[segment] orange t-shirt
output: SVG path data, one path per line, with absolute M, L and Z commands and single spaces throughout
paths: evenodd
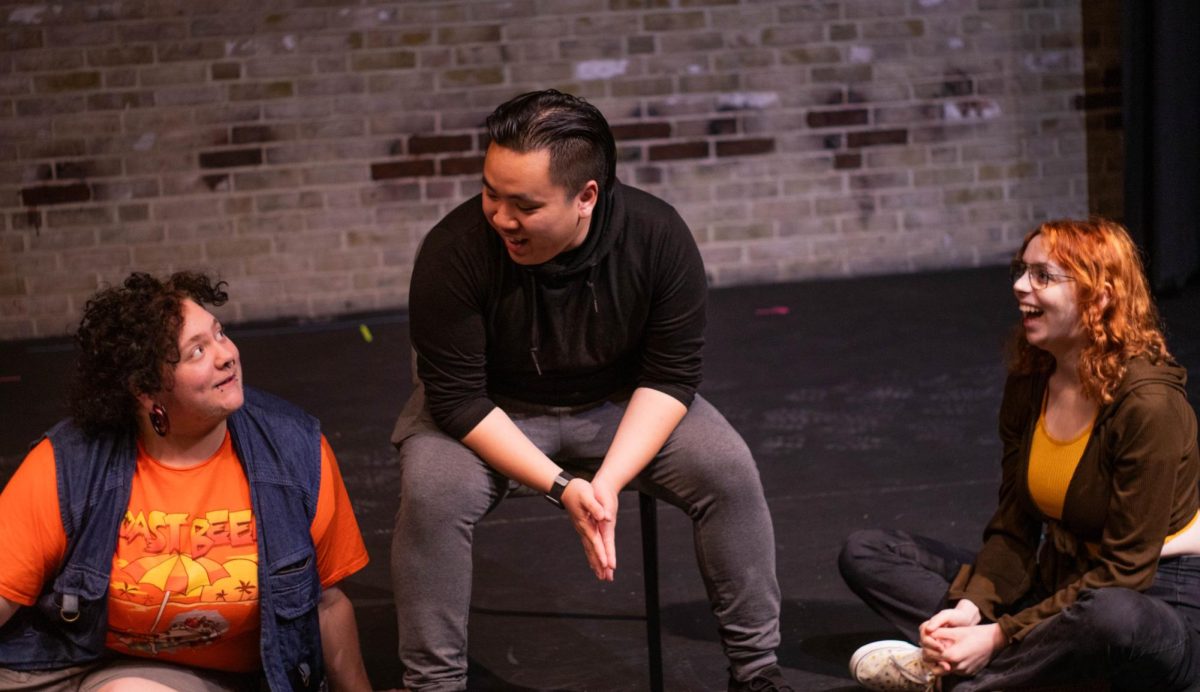
M 118 535 L 109 587 L 109 627 L 106 646 L 119 653 L 160 659 L 186 665 L 233 671 L 260 670 L 256 521 L 252 513 L 249 485 L 228 434 L 218 451 L 202 464 L 186 469 L 168 468 L 149 456 L 140 445 L 129 505 Z M 65 556 L 66 536 L 60 519 L 53 448 L 46 438 L 31 451 L 0 495 L 0 553 L 0 596 L 23 605 L 33 605 L 46 582 L 56 574 Z M 321 585 L 330 586 L 363 567 L 369 560 L 333 453 L 322 436 L 320 488 L 316 513 L 310 529 L 316 552 Z

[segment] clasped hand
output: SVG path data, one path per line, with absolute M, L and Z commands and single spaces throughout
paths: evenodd
M 979 672 L 1007 642 L 998 624 L 979 624 L 981 620 L 978 608 L 968 600 L 962 600 L 953 608 L 940 611 L 920 626 L 920 643 L 925 659 L 936 667 L 940 675 L 950 673 L 966 676 L 972 676 Z
M 618 505 L 618 493 L 605 482 L 598 474 L 591 482 L 578 478 L 572 479 L 565 488 L 562 497 L 563 504 L 581 541 L 590 568 L 599 580 L 612 581 L 616 567 L 615 530 Z

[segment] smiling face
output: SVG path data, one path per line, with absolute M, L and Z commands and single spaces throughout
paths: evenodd
M 183 321 L 179 336 L 179 361 L 174 367 L 173 386 L 150 398 L 166 407 L 171 424 L 171 430 L 190 434 L 201 433 L 221 423 L 243 404 L 243 387 L 238 348 L 225 334 L 219 321 L 207 310 L 190 299 L 185 299 L 180 303 Z
M 520 265 L 538 265 L 546 262 L 563 252 L 580 246 L 586 237 L 598 193 L 597 183 L 591 180 L 575 195 L 550 180 L 550 151 L 543 149 L 522 153 L 492 143 L 489 147 L 484 161 L 482 206 L 485 217 L 500 236 L 511 259 Z
M 1060 363 L 1066 357 L 1081 350 L 1086 343 L 1074 282 L 1069 280 L 1058 280 L 1048 283 L 1045 288 L 1035 290 L 1030 281 L 1030 274 L 1026 272 L 1014 280 L 1013 290 L 1021 312 L 1026 339 L 1030 344 L 1048 352 Z M 1050 257 L 1042 235 L 1035 235 L 1026 246 L 1021 259 L 1027 265 L 1042 265 L 1050 274 L 1069 275 L 1062 267 Z

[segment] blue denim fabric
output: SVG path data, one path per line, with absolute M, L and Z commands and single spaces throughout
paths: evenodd
M 318 422 L 293 405 L 247 387 L 245 405 L 228 419 L 234 447 L 249 479 L 258 538 L 262 661 L 271 690 L 316 690 L 325 684 L 317 609 L 321 591 L 310 531 L 320 485 L 320 431 Z M 68 540 L 65 562 L 56 578 L 48 582 L 35 607 L 21 608 L 0 631 L 0 666 L 15 670 L 52 670 L 90 662 L 104 656 L 107 627 L 107 591 L 117 533 L 129 499 L 136 460 L 136 443 L 132 435 L 89 438 L 67 419 L 48 431 L 55 452 L 61 511 Z

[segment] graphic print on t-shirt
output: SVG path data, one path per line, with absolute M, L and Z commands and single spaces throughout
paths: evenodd
M 203 464 L 183 469 L 167 467 L 150 458 L 141 444 L 126 514 L 115 548 L 108 600 L 109 630 L 106 645 L 118 653 L 158 658 L 180 664 L 237 672 L 261 671 L 259 627 L 256 521 L 250 512 L 250 488 L 228 436 L 217 453 Z M 0 596 L 25 606 L 34 606 L 46 580 L 54 577 L 65 560 L 68 541 L 61 523 L 55 453 L 48 438 L 35 445 L 0 494 L 0 591 Z M 320 492 L 310 529 L 322 586 L 327 588 L 366 566 L 368 558 L 333 451 L 322 436 Z
M 227 438 L 215 456 L 197 467 L 182 470 L 164 467 L 144 454 L 139 456 L 130 502 L 119 531 L 109 589 L 109 647 L 125 654 L 159 657 L 183 663 L 213 666 L 214 655 L 222 668 L 252 669 L 257 665 L 259 612 L 256 520 L 251 509 L 248 482 Z
M 207 511 L 203 517 L 153 510 L 149 512 L 127 513 L 120 530 L 120 542 L 128 547 L 141 546 L 142 558 L 116 558 L 109 590 L 124 602 L 131 626 L 128 630 L 110 625 L 119 642 L 131 649 L 156 654 L 183 646 L 198 646 L 213 640 L 229 631 L 228 617 L 241 610 L 257 612 L 257 557 L 254 519 L 250 509 Z M 146 614 L 153 611 L 152 619 L 146 628 Z M 225 554 L 219 561 L 209 554 Z M 172 613 L 169 620 L 163 620 L 168 610 Z

